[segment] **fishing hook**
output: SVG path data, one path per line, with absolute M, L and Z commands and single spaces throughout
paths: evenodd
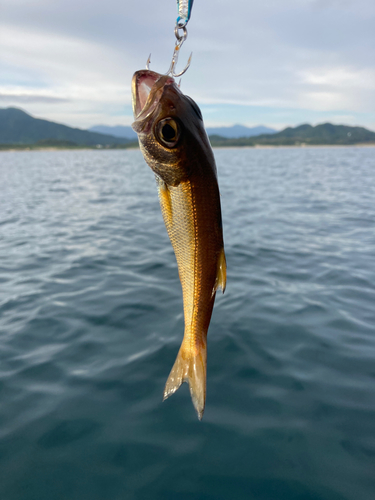
M 187 37 L 187 31 L 186 26 L 180 27 L 176 22 L 175 30 L 174 30 L 176 38 L 175 46 L 170 66 L 168 70 L 165 74 L 174 77 L 180 77 L 186 72 L 190 65 L 192 57 L 192 53 L 191 53 L 186 66 L 181 72 L 175 74 L 175 69 L 178 61 L 179 51 L 182 45 Z M 146 64 L 146 69 L 149 70 L 149 66 L 151 61 L 151 54 L 150 54 Z M 183 32 L 180 36 L 179 29 L 182 29 Z

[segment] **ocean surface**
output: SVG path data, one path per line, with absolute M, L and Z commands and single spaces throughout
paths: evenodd
M 163 389 L 183 336 L 182 295 L 174 256 L 161 216 L 153 174 L 138 151 L 38 151 L 0 152 L 0 500 L 371 500 L 375 498 L 375 148 L 215 149 L 221 193 L 228 272 L 227 291 L 217 297 L 208 337 L 208 376 L 206 409 L 202 423 L 197 419 L 186 384 L 163 404 Z

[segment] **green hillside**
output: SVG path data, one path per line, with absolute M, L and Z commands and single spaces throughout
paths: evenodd
M 37 119 L 18 108 L 0 108 L 0 149 L 16 148 L 21 149 L 27 146 L 34 148 L 56 147 L 60 148 L 93 147 L 118 148 L 138 146 L 138 142 L 125 138 L 70 127 L 60 124 L 41 119 Z M 235 138 L 226 138 L 216 135 L 210 135 L 211 145 L 217 147 L 234 147 L 264 145 L 284 146 L 305 145 L 340 145 L 375 144 L 375 133 L 362 127 L 353 127 L 327 123 L 315 126 L 304 124 L 294 128 L 290 127 L 273 134 L 264 134 L 252 137 Z
M 37 119 L 18 108 L 4 108 L 0 110 L 0 144 L 19 145 L 32 145 L 38 143 L 43 145 L 43 141 L 56 141 L 61 144 L 68 143 L 72 146 L 97 146 L 95 145 L 107 146 L 122 145 L 132 143 L 129 139 L 111 136 L 71 127 L 41 119 Z
M 228 139 L 218 136 L 210 136 L 210 141 L 213 146 L 244 146 L 267 145 L 343 145 L 366 144 L 375 144 L 375 133 L 362 127 L 353 127 L 341 125 L 335 125 L 328 123 L 315 126 L 304 124 L 294 128 L 289 127 L 275 134 L 265 134 L 250 138 Z

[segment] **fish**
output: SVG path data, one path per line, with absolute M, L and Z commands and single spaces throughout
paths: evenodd
M 182 288 L 185 329 L 181 346 L 165 386 L 163 401 L 172 395 L 184 382 L 188 383 L 193 404 L 200 421 L 203 416 L 206 398 L 207 336 L 217 289 L 226 290 L 226 260 L 224 248 L 220 197 L 215 160 L 204 126 L 201 112 L 197 104 L 182 92 L 172 76 L 160 74 L 147 69 L 135 72 L 132 81 L 132 103 L 135 120 L 131 127 L 137 132 L 141 151 L 145 160 L 155 175 L 162 215 L 175 255 Z

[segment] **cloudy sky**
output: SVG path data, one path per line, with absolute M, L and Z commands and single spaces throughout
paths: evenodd
M 375 131 L 375 0 L 230 0 L 195 0 L 188 28 L 189 36 L 181 50 L 179 67 L 184 66 L 191 50 L 193 54 L 191 66 L 182 79 L 181 89 L 199 103 L 207 126 L 241 123 L 250 126 L 262 124 L 279 128 L 308 122 L 314 124 L 329 122 L 365 126 Z M 130 86 L 132 74 L 145 66 L 148 55 L 152 52 L 151 69 L 164 73 L 169 66 L 174 46 L 174 26 L 177 12 L 175 0 L 0 0 L 0 107 L 18 106 L 35 116 L 83 128 L 98 124 L 130 124 L 132 120 Z

